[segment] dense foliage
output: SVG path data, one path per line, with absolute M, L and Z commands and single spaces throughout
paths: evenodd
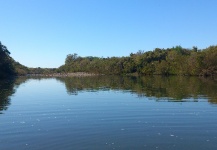
M 5 78 L 12 75 L 40 74 L 66 73 L 79 72 L 83 72 L 99 74 L 116 75 L 134 74 L 143 75 L 189 75 L 212 76 L 217 75 L 217 46 L 211 46 L 207 48 L 202 50 L 198 50 L 196 46 L 191 49 L 187 49 L 180 46 L 164 49 L 157 48 L 152 51 L 145 52 L 140 50 L 136 53 L 131 53 L 130 56 L 124 57 L 114 57 L 102 58 L 89 56 L 87 57 L 79 57 L 76 53 L 67 55 L 65 60 L 65 64 L 57 68 L 28 68 L 15 61 L 14 59 L 10 57 L 10 53 L 6 46 L 2 45 L 0 41 L 0 78 Z
M 181 46 L 176 46 L 176 47 L 165 49 L 156 48 L 155 50 L 146 52 L 140 51 L 134 54 L 132 53 L 127 57 L 113 57 L 109 58 L 89 57 L 81 57 L 76 54 L 70 54 L 66 56 L 65 65 L 58 68 L 58 72 L 87 72 L 101 74 L 131 74 L 133 73 L 143 75 L 197 75 L 210 76 L 217 75 L 217 46 L 211 46 L 203 50 L 198 50 L 196 46 L 191 49 L 182 48 Z
M 29 68 L 23 65 L 18 62 L 16 62 L 11 56 L 10 58 L 10 53 L 6 46 L 2 45 L 0 41 L 0 78 L 9 78 L 9 77 L 18 75 L 20 76 L 30 74 L 47 74 L 54 73 L 56 69 L 40 68 L 41 67 L 35 68 Z
M 2 45 L 0 41 L 0 78 L 8 78 L 12 76 L 21 75 L 27 75 L 25 74 L 29 73 L 29 68 L 25 67 L 27 66 L 22 65 L 18 62 L 16 62 L 11 56 L 10 58 L 10 53 L 6 46 Z
M 0 44 L 0 78 L 5 78 L 11 75 L 14 75 L 15 73 L 13 65 L 12 61 L 13 62 L 12 58 L 8 55 L 10 55 L 10 53 L 7 48 L 7 47 L 1 44 L 1 41 Z

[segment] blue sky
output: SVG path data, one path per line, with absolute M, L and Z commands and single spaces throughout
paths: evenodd
M 0 26 L 0 40 L 2 44 L 7 46 L 13 58 L 20 63 L 29 67 L 46 67 L 51 68 L 63 65 L 67 54 L 76 53 L 80 56 L 99 56 L 97 57 L 127 56 L 132 52 L 134 53 L 140 50 L 148 51 L 158 47 L 161 48 L 166 48 L 178 45 L 188 48 L 192 48 L 192 46 L 196 46 L 201 49 L 217 44 L 217 0 L 0 0 L 0 15 L 1 19 Z

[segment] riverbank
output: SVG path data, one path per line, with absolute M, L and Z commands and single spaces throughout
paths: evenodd
M 87 73 L 85 72 L 76 72 L 74 73 L 60 73 L 46 74 L 27 74 L 27 76 L 29 76 L 32 77 L 30 76 L 37 77 L 80 77 L 95 76 L 100 74 Z

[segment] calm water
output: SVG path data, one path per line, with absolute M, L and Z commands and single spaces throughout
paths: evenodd
M 110 77 L 96 77 L 74 78 L 47 78 L 33 79 L 21 78 L 11 81 L 0 81 L 0 149 L 4 150 L 25 149 L 42 150 L 40 149 L 65 150 L 127 150 L 152 150 L 156 149 L 163 150 L 213 150 L 217 149 L 217 82 L 210 79 L 202 79 L 195 77 L 145 77 L 141 78 L 135 77 L 123 77 L 114 76 Z

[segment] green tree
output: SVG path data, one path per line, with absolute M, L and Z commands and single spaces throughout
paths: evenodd
M 9 57 L 10 53 L 7 48 L 7 47 L 1 44 L 1 41 L 0 44 L 0 78 L 6 78 L 12 75 L 15 75 L 15 71 L 13 65 L 13 60 L 10 56 Z

